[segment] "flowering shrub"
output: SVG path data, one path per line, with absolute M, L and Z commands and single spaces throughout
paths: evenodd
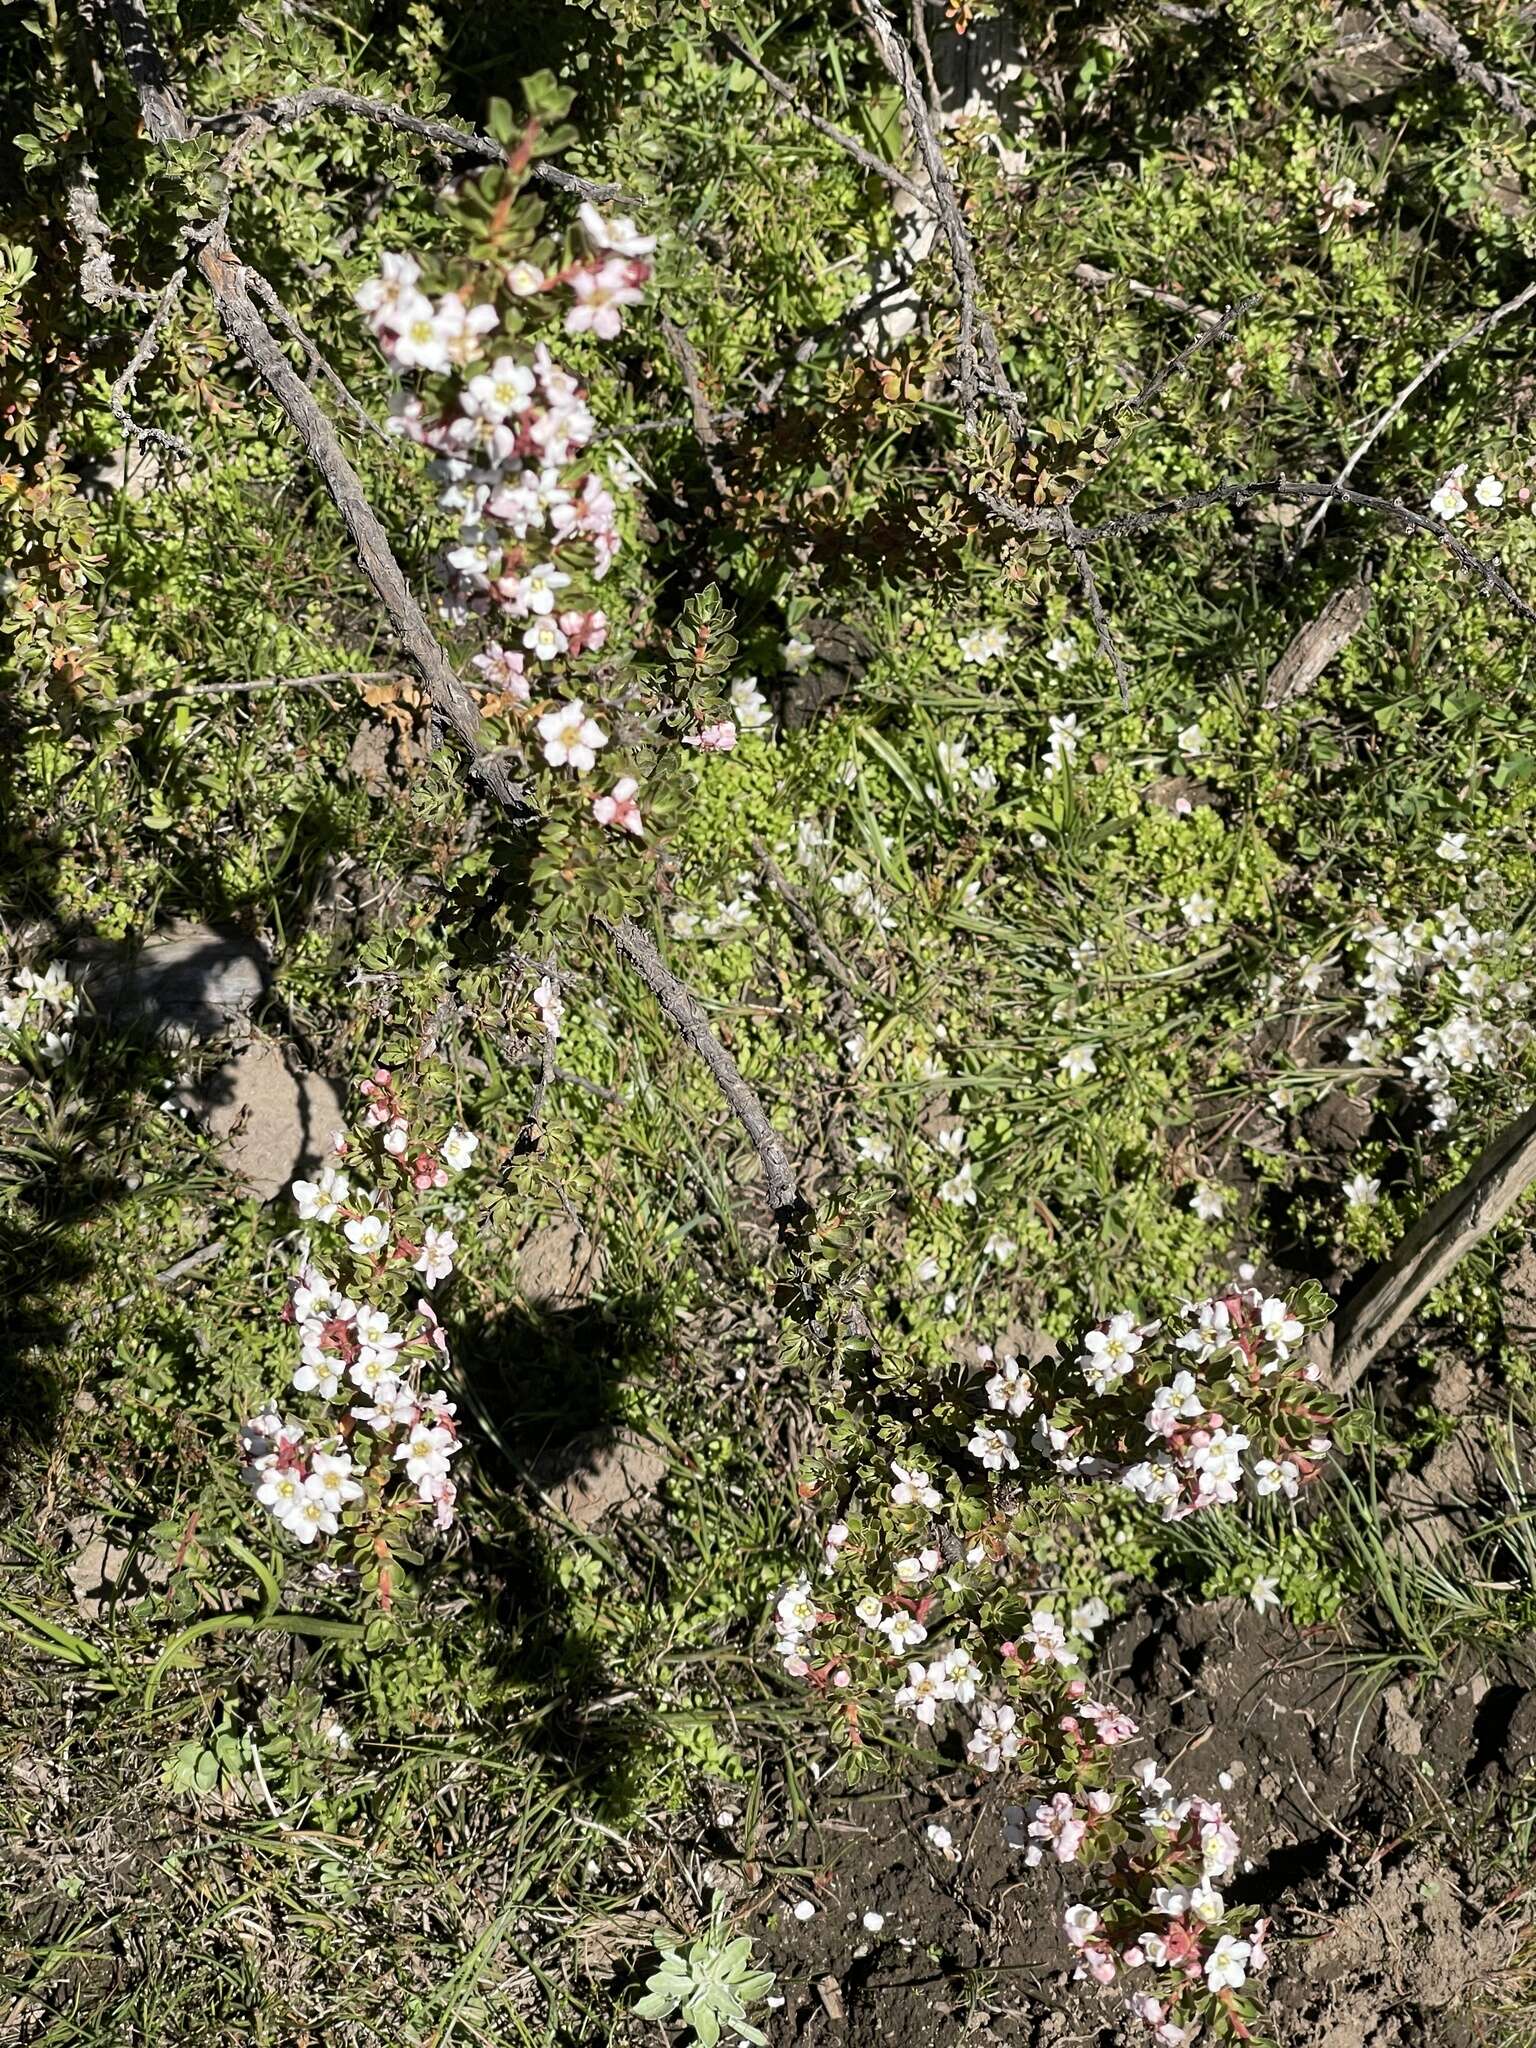
M 463 1183 L 473 1174 L 478 1139 L 457 1125 L 431 1134 L 413 1123 L 391 1072 L 381 1067 L 359 1086 L 364 1106 L 359 1130 L 335 1134 L 332 1159 L 291 1191 L 300 1219 L 308 1226 L 285 1312 L 299 1354 L 289 1384 L 311 1407 L 307 1420 L 266 1411 L 241 1428 L 244 1475 L 257 1501 L 293 1540 L 307 1548 L 322 1538 L 342 1538 L 385 1608 L 391 1598 L 390 1558 L 409 1555 L 395 1533 L 428 1516 L 439 1531 L 452 1526 L 457 1498 L 451 1463 L 460 1448 L 454 1405 L 438 1384 L 447 1364 L 447 1336 L 430 1296 L 452 1274 Z
M 571 97 L 546 76 L 525 82 L 534 119 L 519 138 L 505 103 L 492 102 L 491 127 L 508 148 L 507 162 L 465 183 L 450 208 L 473 253 L 461 262 L 391 251 L 355 294 L 387 363 L 402 379 L 392 406 L 391 431 L 427 452 L 451 535 L 439 552 L 440 610 L 449 623 L 485 634 L 473 659 L 486 715 L 501 723 L 520 772 L 536 779 L 546 823 L 544 859 L 534 865 L 556 904 L 568 903 L 574 873 L 591 876 L 606 851 L 648 843 L 673 804 L 669 786 L 689 759 L 726 751 L 769 719 L 765 703 L 749 677 L 722 694 L 735 643 L 714 586 L 689 602 L 669 648 L 678 689 L 671 693 L 633 663 L 629 642 L 645 621 L 613 618 L 597 598 L 636 520 L 630 504 L 641 473 L 617 447 L 604 462 L 593 453 L 599 432 L 585 382 L 554 353 L 577 338 L 614 341 L 651 280 L 656 238 L 586 202 L 562 243 L 544 229 L 544 203 L 525 187 L 533 156 L 561 144 L 540 125 L 562 115 Z
M 958 1717 L 971 1765 L 986 1774 L 1016 1769 L 1035 1792 L 1027 1812 L 1027 1858 L 1082 1866 L 1087 1880 L 1065 1923 L 1083 1973 L 1108 1986 L 1135 1972 L 1132 2006 L 1162 2044 L 1192 2042 L 1208 2020 L 1239 2034 L 1253 2013 L 1239 1993 L 1263 1959 L 1262 1937 L 1217 1889 L 1237 1863 L 1237 1841 L 1219 1805 L 1174 1799 L 1154 1760 L 1128 1762 L 1139 1726 L 1112 1701 L 1094 1697 L 1078 1668 L 1107 1611 L 1099 1601 L 1066 1612 L 1030 1571 L 1031 1533 L 1090 1484 L 1133 1495 L 1168 1520 L 1235 1507 L 1242 1498 L 1298 1497 L 1353 1429 L 1305 1353 L 1307 1329 L 1327 1312 L 1322 1298 L 1289 1300 L 1237 1288 L 1184 1308 L 1177 1336 L 1124 1311 L 1090 1328 L 1077 1355 L 1032 1367 L 980 1346 L 980 1376 L 933 1409 L 923 1437 L 886 1430 L 885 1474 L 845 1505 L 825 1535 L 819 1585 L 807 1577 L 785 1589 L 776 1606 L 777 1649 L 787 1672 L 825 1694 L 847 1741 L 859 1744 L 861 1717 L 897 1715 L 938 1731 Z

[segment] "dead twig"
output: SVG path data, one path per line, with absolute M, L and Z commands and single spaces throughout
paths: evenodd
M 783 1142 L 734 1060 L 714 1034 L 696 998 L 666 966 L 652 940 L 627 916 L 614 923 L 599 919 L 621 955 L 655 997 L 681 1037 L 708 1067 L 722 1095 L 748 1134 L 761 1163 L 766 1193 L 782 1237 L 793 1237 L 810 1213 Z
M 1338 474 L 1337 483 L 1346 484 L 1357 466 L 1418 390 L 1431 378 L 1454 352 L 1485 334 L 1521 310 L 1536 297 L 1536 281 L 1511 300 L 1485 314 L 1458 334 L 1426 362 L 1415 376 L 1396 396 L 1352 452 Z M 1326 515 L 1326 501 L 1315 509 L 1299 536 L 1298 549 L 1304 548 Z
M 714 450 L 723 440 L 703 390 L 697 354 L 687 334 L 664 313 L 659 320 L 670 353 L 682 377 L 690 405 L 695 434 L 702 447 L 710 476 L 719 497 L 724 500 L 730 496 L 730 486 Z
M 111 384 L 108 396 L 109 409 L 126 436 L 141 443 L 161 447 L 189 462 L 193 459 L 192 450 L 180 437 L 166 430 L 139 424 L 128 411 L 128 401 L 134 394 L 138 377 L 157 352 L 161 333 L 180 295 L 188 272 L 185 264 L 179 265 L 163 289 L 157 306 L 128 363 Z
M 1080 540 L 1092 543 L 1131 537 L 1202 510 L 1241 505 L 1265 496 L 1309 505 L 1329 499 L 1387 516 L 1408 531 L 1430 535 L 1466 570 L 1499 596 L 1526 622 L 1536 623 L 1536 608 L 1518 593 L 1498 568 L 1474 552 L 1442 520 L 1401 503 L 1333 484 L 1270 478 L 1215 487 L 1077 529 Z M 1062 506 L 1022 507 L 985 487 L 977 487 L 973 494 L 997 516 L 1023 533 L 1064 535 Z
M 1407 32 L 1447 63 L 1463 81 L 1490 99 L 1508 119 L 1528 131 L 1536 117 L 1525 101 L 1516 82 L 1506 74 L 1495 72 L 1477 60 L 1453 27 L 1437 13 L 1427 7 L 1401 4 L 1395 10 L 1396 19 Z
M 1102 289 L 1115 284 L 1132 297 L 1141 298 L 1175 312 L 1187 315 L 1207 325 L 1218 325 L 1224 317 L 1211 309 L 1199 306 L 1170 291 L 1149 285 L 1140 280 L 1111 273 L 1085 261 L 1074 266 L 1072 277 L 1092 289 Z
M 269 281 L 247 264 L 245 274 L 250 288 L 301 348 L 313 374 L 322 381 L 364 431 L 392 449 L 396 446 L 384 429 L 356 397 L 283 305 Z
M 812 110 L 789 82 L 773 71 L 756 56 L 730 31 L 723 29 L 716 31 L 723 45 L 752 71 L 806 123 L 833 142 L 857 164 L 931 211 L 929 197 L 898 167 L 868 151 L 852 136 Z
M 1456 1264 L 1506 1216 L 1536 1179 L 1536 1109 L 1531 1109 L 1494 1139 L 1459 1183 L 1426 1211 L 1387 1261 L 1341 1309 L 1336 1318 L 1332 1378 L 1339 1391 L 1349 1391 L 1430 1292 L 1441 1283 Z
M 514 1156 L 522 1156 L 538 1151 L 543 1138 L 545 1104 L 557 1074 L 555 1055 L 556 1040 L 553 1032 L 545 1028 L 540 1055 L 538 1076 L 527 1115 L 513 1145 Z M 558 1011 L 561 987 L 556 957 L 552 951 L 542 964 L 541 973 L 551 992 L 553 1007 Z
M 314 87 L 252 108 L 203 117 L 198 125 L 221 133 L 258 124 L 277 129 L 291 126 L 317 113 L 340 112 L 364 117 L 394 130 L 427 141 L 442 150 L 486 162 L 505 162 L 507 153 L 504 146 L 491 137 L 446 121 L 412 115 L 391 103 L 331 87 Z M 530 166 L 529 176 L 593 203 L 643 204 L 642 200 L 616 184 L 590 181 L 541 161 Z
M 800 893 L 784 876 L 761 839 L 754 837 L 751 843 L 764 877 L 780 899 L 805 940 L 808 949 L 826 974 L 847 996 L 857 1001 L 860 988 L 854 976 L 823 934 L 813 912 Z
M 1004 365 L 992 324 L 981 304 L 973 245 L 915 68 L 905 41 L 880 0 L 859 0 L 859 10 L 881 60 L 901 91 L 913 137 L 925 169 L 948 250 L 960 305 L 960 324 L 957 351 L 957 389 L 968 427 L 976 425 L 982 361 L 1016 439 L 1024 436 L 1024 423 Z
M 1060 534 L 1074 561 L 1100 646 L 1110 663 L 1119 687 L 1123 708 L 1130 709 L 1129 677 L 1111 630 L 1081 529 L 1077 528 L 1067 506 L 1063 506 Z
M 1359 630 L 1371 608 L 1371 592 L 1366 584 L 1349 584 L 1332 595 L 1319 615 L 1297 633 L 1268 674 L 1263 697 L 1263 709 L 1274 710 L 1306 692 Z

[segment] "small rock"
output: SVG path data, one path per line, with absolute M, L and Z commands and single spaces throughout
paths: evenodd
M 345 1124 L 345 1106 L 336 1085 L 320 1075 L 295 1073 L 274 1041 L 257 1039 L 203 1082 L 195 1102 L 235 1176 L 259 1199 L 267 1202 L 285 1190 L 296 1176 L 328 1155 L 333 1132 Z
M 565 1475 L 550 1490 L 561 1513 L 583 1530 L 612 1515 L 628 1512 L 654 1497 L 666 1473 L 666 1463 L 658 1449 L 630 1431 L 622 1431 L 607 1441 L 601 1432 L 574 1442 L 557 1455 Z
M 1386 1688 L 1383 1697 L 1384 1722 L 1383 1731 L 1389 1749 L 1396 1755 L 1407 1758 L 1417 1757 L 1422 1753 L 1424 1745 L 1423 1731 L 1409 1704 L 1408 1696 L 1403 1686 L 1395 1684 Z
M 76 977 L 96 1011 L 117 1021 L 138 1023 L 156 1032 L 203 1040 L 248 1028 L 251 1016 L 267 987 L 270 966 L 262 949 L 246 935 L 233 929 L 180 921 L 163 929 L 138 948 L 98 946 L 79 956 Z
M 518 1277 L 523 1298 L 530 1303 L 549 1308 L 572 1308 L 592 1299 L 601 1285 L 606 1264 L 600 1244 L 588 1236 L 576 1218 L 563 1216 L 533 1232 L 518 1251 Z
M 168 1581 L 169 1573 L 165 1564 L 138 1554 L 112 1539 L 103 1520 L 90 1517 L 71 1526 L 70 1538 L 80 1548 L 64 1570 L 81 1613 L 94 1618 L 117 1603 L 141 1598 Z

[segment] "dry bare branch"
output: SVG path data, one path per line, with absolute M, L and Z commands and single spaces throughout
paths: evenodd
M 1219 486 L 1156 506 L 1112 517 L 1096 525 L 1077 529 L 1080 540 L 1093 543 L 1131 537 L 1202 510 L 1241 505 L 1265 496 L 1310 505 L 1329 499 L 1386 516 L 1407 530 L 1431 536 L 1467 571 L 1500 597 L 1524 620 L 1536 624 L 1536 609 L 1514 588 L 1500 570 L 1468 547 L 1445 522 L 1400 503 L 1338 485 L 1271 478 Z M 978 487 L 973 495 L 998 517 L 1024 534 L 1050 534 L 1065 539 L 1062 506 L 1022 507 L 986 487 Z
M 757 76 L 805 122 L 830 140 L 860 166 L 926 208 L 930 206 L 927 195 L 896 166 L 868 151 L 852 136 L 813 111 L 797 93 L 792 85 L 760 60 L 730 31 L 722 29 L 717 32 L 722 44 Z
M 1536 1179 L 1536 1109 L 1532 1109 L 1493 1139 L 1462 1180 L 1421 1216 L 1390 1258 L 1343 1307 L 1335 1320 L 1332 1380 L 1339 1391 L 1349 1391 L 1430 1292 L 1439 1285 L 1458 1262 L 1507 1215 Z
M 164 448 L 187 462 L 193 459 L 192 450 L 180 437 L 166 430 L 139 424 L 128 411 L 128 400 L 133 396 L 138 377 L 157 352 L 160 335 L 179 297 L 187 272 L 185 264 L 179 265 L 163 289 L 159 302 L 127 365 L 112 382 L 108 395 L 109 409 L 126 436 L 141 443 Z
M 1536 297 L 1535 281 L 1512 299 L 1485 314 L 1458 334 L 1430 358 L 1378 418 L 1347 459 L 1337 478 L 1339 484 L 1346 484 L 1357 466 L 1386 429 L 1401 413 L 1411 398 L 1438 370 L 1455 351 L 1478 338 L 1521 310 Z M 1326 515 L 1327 504 L 1323 503 L 1314 510 L 1299 536 L 1298 548 L 1304 548 Z
M 507 151 L 495 139 L 450 122 L 416 116 L 388 102 L 332 87 L 315 87 L 250 108 L 203 118 L 199 125 L 219 132 L 259 125 L 277 129 L 291 126 L 313 115 L 332 111 L 362 116 L 398 132 L 420 138 L 449 153 L 470 157 L 483 162 L 505 162 Z M 588 180 L 542 161 L 531 166 L 529 176 L 595 204 L 618 202 L 635 206 L 644 203 L 619 185 Z
M 1188 315 L 1206 325 L 1218 324 L 1223 316 L 1208 308 L 1199 306 L 1175 293 L 1149 285 L 1140 280 L 1109 272 L 1086 262 L 1079 262 L 1070 274 L 1079 282 L 1095 290 L 1116 285 L 1130 296 L 1144 299 L 1175 312 Z
M 1506 117 L 1528 132 L 1536 118 L 1536 113 L 1527 105 L 1516 82 L 1506 74 L 1496 72 L 1479 62 L 1452 26 L 1442 16 L 1427 7 L 1402 4 L 1395 9 L 1396 20 L 1407 32 L 1447 63 L 1463 81 L 1490 99 Z
M 707 1066 L 725 1100 L 747 1132 L 761 1163 L 767 1196 L 782 1236 L 793 1236 L 810 1213 L 785 1148 L 756 1095 L 716 1036 L 695 997 L 665 964 L 651 939 L 628 917 L 614 923 L 601 920 L 620 953 L 654 995 L 679 1035 Z
M 962 411 L 969 427 L 976 427 L 981 365 L 983 361 L 1016 439 L 1024 434 L 1023 420 L 1003 362 L 991 321 L 982 306 L 972 240 L 906 42 L 880 0 L 859 0 L 859 9 L 879 56 L 901 92 L 913 138 L 924 166 L 948 249 L 960 304 L 960 327 L 957 351 L 957 383 Z
M 323 689 L 346 683 L 365 683 L 399 679 L 402 671 L 326 672 L 300 676 L 221 680 L 195 684 L 172 684 L 138 690 L 103 701 L 101 708 L 115 711 L 155 702 L 171 702 L 195 698 L 291 689 L 298 690 Z
M 283 305 L 269 281 L 247 264 L 244 271 L 248 284 L 269 312 L 290 335 L 304 353 L 312 374 L 320 379 L 363 430 L 393 450 L 397 446 L 322 355 L 294 318 Z

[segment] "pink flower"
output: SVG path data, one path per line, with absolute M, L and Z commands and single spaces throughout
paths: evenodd
M 701 752 L 725 752 L 733 749 L 737 739 L 737 728 L 732 720 L 723 720 L 705 727 L 696 734 L 685 737 L 683 744 L 697 748 Z
M 610 794 L 593 800 L 592 808 L 593 816 L 599 824 L 627 832 L 638 838 L 643 837 L 643 824 L 640 809 L 634 799 L 638 786 L 637 778 L 625 776 L 618 781 Z
M 557 622 L 559 629 L 567 638 L 569 653 L 578 654 L 584 651 L 600 651 L 606 640 L 608 623 L 604 612 L 600 608 L 589 612 L 570 610 L 560 613 Z
M 499 642 L 492 641 L 482 653 L 473 657 L 472 664 L 490 683 L 519 702 L 529 702 L 530 690 L 524 672 L 527 659 L 522 651 L 505 649 Z
M 600 339 L 614 339 L 621 333 L 623 324 L 622 308 L 643 302 L 643 293 L 639 288 L 649 275 L 649 266 L 642 262 L 612 258 L 596 266 L 577 269 L 568 279 L 577 302 L 566 314 L 565 329 L 570 335 L 590 331 Z
M 1058 1861 L 1065 1863 L 1073 1861 L 1086 1836 L 1087 1828 L 1084 1819 L 1078 1814 L 1070 1795 L 1059 1791 L 1050 1801 L 1036 1801 L 1028 1830 L 1029 1835 L 1037 1841 L 1049 1843 Z

